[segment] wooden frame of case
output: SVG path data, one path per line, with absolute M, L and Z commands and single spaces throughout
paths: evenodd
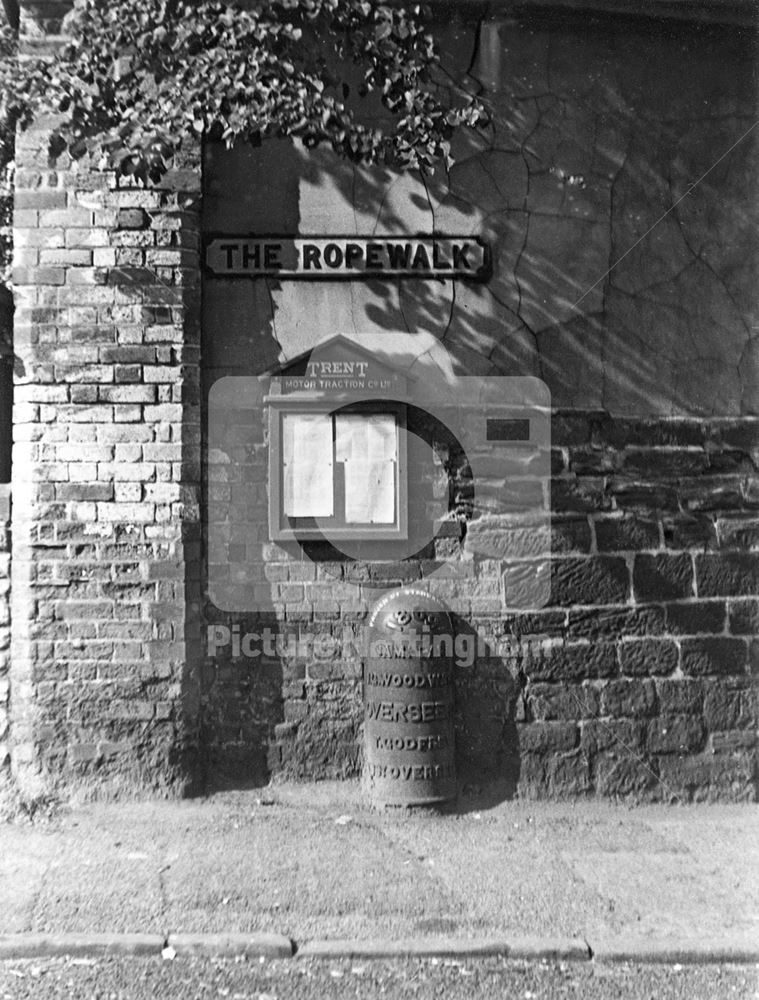
M 408 536 L 408 477 L 406 435 L 406 406 L 402 402 L 381 400 L 361 402 L 352 401 L 341 405 L 339 399 L 305 398 L 292 394 L 268 399 L 269 407 L 269 533 L 271 541 L 280 541 L 360 539 L 369 540 L 405 540 Z M 333 415 L 342 413 L 395 414 L 398 433 L 398 455 L 396 475 L 395 502 L 396 517 L 392 525 L 350 524 L 338 518 L 302 518 L 303 524 L 293 524 L 293 519 L 283 513 L 283 458 L 282 423 L 285 414 L 300 413 L 319 413 Z M 333 490 L 336 482 L 333 473 Z

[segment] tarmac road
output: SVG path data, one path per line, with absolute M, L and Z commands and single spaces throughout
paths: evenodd
M 178 1000 L 328 1000 L 413 998 L 419 1000 L 549 1000 L 755 1000 L 759 995 L 759 968 L 754 966 L 674 965 L 598 965 L 589 962 L 531 963 L 492 958 L 469 961 L 435 959 L 352 961 L 348 960 L 320 961 L 301 959 L 267 962 L 179 957 L 174 960 L 126 957 L 122 958 L 11 961 L 0 963 L 0 1000 Z

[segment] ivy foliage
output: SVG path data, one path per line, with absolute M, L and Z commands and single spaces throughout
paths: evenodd
M 0 114 L 0 284 L 8 284 L 10 276 L 12 245 L 12 212 L 15 132 L 14 127 L 14 116 L 10 114 Z M 15 84 L 17 73 L 17 47 L 15 35 L 5 21 L 0 26 L 0 94 L 10 93 Z M 4 331 L 0 328 L 0 358 L 3 353 L 3 337 Z
M 430 11 L 424 5 L 369 2 L 365 0 L 198 0 L 76 0 L 64 27 L 71 40 L 56 59 L 23 62 L 5 92 L 6 115 L 24 124 L 40 111 L 65 113 L 58 138 L 74 158 L 89 154 L 96 162 L 146 182 L 159 180 L 190 136 L 212 137 L 231 145 L 240 138 L 297 137 L 308 147 L 324 142 L 352 161 L 431 169 L 437 161 L 450 162 L 450 140 L 457 126 L 483 124 L 484 109 L 468 95 L 435 86 L 436 49 L 429 29 Z

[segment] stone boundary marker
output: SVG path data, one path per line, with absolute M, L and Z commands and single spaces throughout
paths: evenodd
M 592 961 L 600 963 L 677 964 L 759 964 L 759 937 L 749 937 L 736 941 L 701 941 L 694 939 L 651 940 L 624 936 L 600 941 L 597 946 L 578 938 L 513 937 L 472 939 L 438 938 L 401 939 L 396 941 L 370 940 L 311 940 L 300 946 L 283 934 L 255 933 L 118 934 L 18 934 L 0 935 L 0 961 L 52 957 L 161 956 L 165 949 L 172 949 L 171 957 L 184 955 L 221 957 L 333 959 L 382 959 L 428 957 L 473 959 L 495 956 L 516 960 L 551 961 Z

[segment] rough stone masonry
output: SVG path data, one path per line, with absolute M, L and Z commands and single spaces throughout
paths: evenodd
M 212 384 L 226 374 L 254 375 L 295 358 L 337 331 L 378 345 L 388 332 L 403 332 L 422 354 L 433 338 L 443 343 L 457 374 L 538 375 L 552 391 L 552 593 L 550 605 L 534 615 L 483 620 L 479 611 L 504 584 L 491 565 L 474 563 L 462 627 L 500 637 L 541 636 L 545 646 L 484 652 L 456 677 L 459 771 L 469 786 L 497 780 L 519 795 L 750 799 L 756 796 L 757 670 L 759 666 L 759 378 L 751 256 L 755 251 L 750 143 L 738 143 L 752 114 L 751 39 L 744 24 L 669 21 L 662 21 L 578 13 L 552 18 L 537 8 L 507 20 L 471 3 L 440 27 L 444 58 L 453 74 L 482 88 L 494 108 L 492 132 L 463 140 L 451 175 L 424 179 L 361 169 L 282 143 L 198 151 L 154 189 L 129 188 L 108 174 L 48 153 L 49 121 L 18 136 L 14 236 L 14 439 L 10 533 L 7 489 L 0 498 L 0 763 L 24 794 L 182 794 L 209 781 L 248 785 L 276 775 L 312 779 L 357 776 L 361 758 L 361 663 L 354 657 L 326 661 L 298 648 L 249 663 L 230 646 L 208 653 L 206 626 L 340 635 L 365 621 L 362 582 L 392 586 L 423 579 L 426 559 L 467 558 L 467 538 L 498 529 L 485 519 L 468 523 L 465 537 L 439 535 L 420 558 L 365 564 L 306 558 L 268 540 L 265 515 L 268 450 L 263 415 L 221 455 L 206 453 L 206 397 Z M 494 249 L 493 277 L 481 287 L 444 282 L 295 283 L 201 275 L 200 234 L 405 232 L 479 232 Z M 209 550 L 203 528 L 209 467 L 230 466 L 229 494 L 255 511 L 246 545 Z M 265 562 L 266 613 L 230 615 L 213 606 L 205 593 L 208 565 L 219 561 L 245 579 L 249 544 Z M 55 44 L 63 3 L 24 3 L 24 42 L 31 51 Z M 733 142 L 736 151 L 634 251 L 627 250 Z M 448 458 L 430 492 L 460 506 L 471 484 Z M 503 492 L 510 484 L 494 479 L 484 488 Z

